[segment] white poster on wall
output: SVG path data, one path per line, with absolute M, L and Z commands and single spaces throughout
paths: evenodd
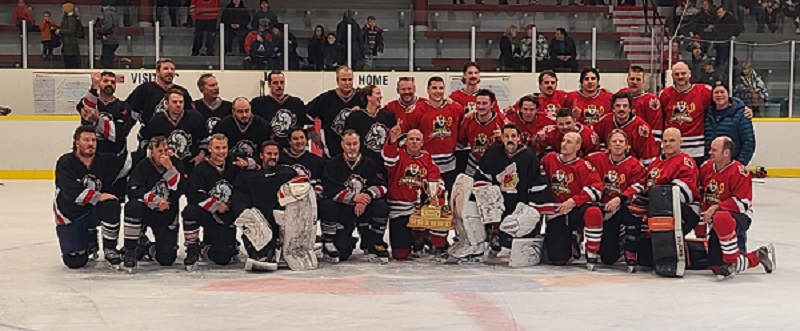
M 76 114 L 75 106 L 91 87 L 91 73 L 34 73 L 33 83 L 34 99 L 34 113 L 39 114 Z
M 495 93 L 499 107 L 503 109 L 514 102 L 511 95 L 512 87 L 511 76 L 507 75 L 481 75 L 480 88 L 489 90 Z M 448 75 L 449 85 L 449 90 L 452 92 L 461 89 L 464 85 L 461 80 L 463 76 L 459 74 L 457 75 Z

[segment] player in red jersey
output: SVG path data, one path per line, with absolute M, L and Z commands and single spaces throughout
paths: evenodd
M 549 125 L 554 125 L 555 121 L 542 114 L 539 110 L 540 106 L 539 101 L 535 98 L 531 96 L 524 96 L 515 104 L 520 110 L 506 115 L 507 122 L 514 123 L 518 128 L 520 135 L 520 144 L 531 147 L 535 147 L 538 145 L 532 143 L 537 133 Z
M 433 76 L 428 81 L 428 100 L 424 103 L 418 103 L 414 115 L 408 117 L 409 122 L 407 129 L 420 129 L 424 138 L 424 145 L 438 167 L 448 190 L 454 182 L 457 174 L 455 153 L 459 132 L 459 128 L 463 115 L 463 108 L 460 104 L 447 102 L 444 98 L 444 81 L 441 77 Z
M 634 114 L 643 119 L 652 129 L 656 129 L 656 125 L 660 125 L 662 120 L 660 110 L 661 106 L 657 96 L 644 90 L 645 80 L 645 74 L 644 69 L 640 66 L 633 66 L 629 69 L 626 81 L 628 86 L 618 91 L 630 94 L 633 102 L 631 107 Z
M 650 164 L 657 157 L 660 152 L 659 147 L 652 134 L 649 125 L 641 118 L 633 114 L 630 107 L 632 99 L 627 93 L 619 92 L 612 96 L 612 102 L 613 112 L 605 115 L 601 121 L 596 124 L 594 128 L 600 140 L 601 149 L 605 149 L 608 144 L 608 138 L 611 132 L 616 129 L 622 129 L 626 134 L 630 149 L 629 154 L 640 161 L 646 166 Z
M 593 127 L 610 108 L 611 93 L 600 88 L 600 75 L 596 68 L 585 68 L 580 75 L 580 82 L 581 86 L 579 90 L 571 92 L 567 95 L 566 104 L 566 108 L 572 109 L 575 113 L 576 120 L 588 126 Z
M 548 126 L 538 132 L 534 141 L 538 144 L 538 150 L 540 154 L 546 153 L 552 151 L 560 154 L 564 135 L 570 132 L 578 133 L 582 141 L 579 151 L 579 156 L 584 156 L 600 150 L 599 145 L 599 138 L 595 131 L 585 125 L 580 124 L 576 122 L 572 110 L 564 108 L 557 113 L 556 126 Z
M 691 71 L 685 61 L 680 61 L 672 67 L 673 86 L 666 87 L 659 95 L 659 99 L 662 106 L 663 128 L 677 128 L 682 133 L 683 141 L 681 149 L 697 161 L 701 161 L 704 156 L 704 126 L 705 112 L 712 100 L 712 95 L 710 86 L 703 84 L 694 84 L 690 83 Z M 657 139 L 660 137 L 660 125 L 653 129 Z
M 390 111 L 395 117 L 399 124 L 400 120 L 407 125 L 409 123 L 408 118 L 415 110 L 417 105 L 420 104 L 425 103 L 426 99 L 418 97 L 416 94 L 416 89 L 414 77 L 400 77 L 397 82 L 397 92 L 399 96 L 397 99 L 393 100 L 386 105 L 384 109 Z M 409 131 L 407 127 L 403 127 L 403 132 Z
M 598 261 L 603 229 L 603 215 L 601 210 L 598 206 L 589 204 L 589 202 L 599 202 L 602 198 L 602 183 L 597 173 L 591 164 L 578 156 L 581 139 L 580 135 L 574 132 L 570 132 L 564 135 L 560 153 L 552 153 L 545 156 L 541 161 L 542 175 L 548 177 L 555 202 L 560 204 L 556 211 L 559 216 L 547 221 L 545 244 L 545 250 L 551 263 L 561 265 L 568 263 L 571 255 L 577 259 L 580 255 L 574 253 L 578 251 L 579 237 L 571 234 L 583 228 L 587 238 L 586 249 L 587 266 L 591 271 Z
M 703 189 L 702 215 L 705 222 L 713 225 L 712 231 L 708 245 L 711 267 L 715 274 L 724 279 L 732 277 L 737 273 L 761 264 L 768 274 L 776 269 L 774 246 L 770 244 L 760 247 L 756 251 L 741 254 L 738 242 L 738 234 L 744 234 L 749 228 L 752 221 L 752 179 L 750 171 L 741 163 L 732 159 L 731 155 L 734 149 L 734 142 L 728 137 L 723 136 L 717 138 L 711 143 L 709 153 L 710 159 L 701 166 L 700 177 Z
M 463 146 L 468 146 L 470 150 L 465 171 L 466 175 L 473 176 L 480 162 L 481 158 L 488 148 L 495 144 L 501 143 L 501 129 L 505 124 L 505 120 L 503 115 L 492 110 L 496 103 L 495 95 L 491 91 L 482 89 L 477 92 L 476 99 L 476 112 L 467 114 L 463 120 L 459 130 L 459 144 Z
M 627 153 L 630 147 L 627 133 L 620 129 L 613 129 L 608 136 L 608 151 L 593 153 L 585 158 L 593 165 L 603 181 L 603 193 L 601 202 L 603 203 L 604 215 L 603 235 L 600 250 L 600 256 L 603 263 L 614 264 L 620 258 L 620 227 L 624 225 L 625 229 L 624 243 L 625 259 L 630 271 L 634 271 L 637 263 L 636 249 L 641 233 L 642 219 L 631 214 L 624 204 L 633 197 L 633 193 L 626 190 L 631 186 L 642 181 L 644 177 L 644 168 L 639 160 Z
M 559 109 L 564 108 L 566 104 L 567 92 L 558 89 L 558 79 L 556 73 L 552 71 L 544 71 L 538 75 L 539 91 L 530 96 L 538 101 L 538 109 L 540 117 L 549 119 L 554 122 Z M 505 113 L 508 114 L 519 111 L 521 105 L 515 104 L 505 108 Z

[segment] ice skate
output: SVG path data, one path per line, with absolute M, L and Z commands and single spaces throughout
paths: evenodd
M 123 268 L 129 273 L 133 273 L 136 268 L 138 264 L 137 253 L 137 249 L 126 249 L 123 258 Z
M 154 257 L 149 255 L 150 251 L 150 247 L 155 247 L 153 242 L 151 242 L 147 236 L 141 236 L 138 241 L 138 242 L 135 254 L 137 260 L 140 261 L 147 257 L 152 261 Z
M 263 261 L 250 258 L 248 258 L 245 263 L 244 269 L 247 271 L 259 271 L 257 270 L 266 271 L 274 271 L 278 269 L 278 264 L 274 262 Z
M 97 229 L 93 230 L 88 230 L 88 236 L 89 236 L 87 245 L 88 257 L 90 261 L 96 261 L 99 257 L 99 247 Z
M 370 263 L 371 262 L 378 262 L 383 265 L 388 264 L 389 260 L 389 256 L 388 245 L 384 243 L 379 243 L 367 248 Z
M 447 249 L 445 248 L 433 248 L 431 252 L 432 256 L 432 260 L 437 262 L 441 262 L 443 263 L 449 260 L 450 256 Z
M 637 259 L 637 257 L 636 253 L 626 251 L 625 254 L 625 260 L 628 272 L 631 273 L 636 273 L 638 264 Z
M 186 248 L 186 256 L 184 260 L 184 264 L 187 271 L 191 272 L 197 270 L 197 263 L 199 259 L 200 253 L 200 249 L 199 244 L 196 243 L 192 244 L 188 244 Z
M 759 257 L 760 263 L 764 268 L 767 273 L 771 273 L 777 269 L 777 265 L 774 244 L 769 244 L 761 247 L 756 251 L 757 256 Z
M 736 263 L 723 263 L 723 264 L 720 268 L 719 272 L 717 274 L 717 278 L 720 282 L 721 281 L 732 279 L 735 275 L 737 270 L 737 266 Z
M 596 267 L 599 263 L 599 258 L 597 253 L 593 253 L 587 252 L 586 257 L 586 267 L 588 271 L 596 271 Z
M 122 261 L 122 258 L 118 250 L 114 248 L 105 248 L 104 251 L 104 256 L 105 260 L 109 263 L 111 267 L 118 270 L 120 265 Z
M 333 241 L 325 241 L 322 245 L 322 251 L 324 260 L 330 263 L 339 263 L 340 259 L 340 254 Z

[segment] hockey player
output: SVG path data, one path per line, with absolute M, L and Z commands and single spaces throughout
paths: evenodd
M 470 151 L 465 172 L 468 176 L 473 176 L 483 155 L 490 146 L 501 143 L 501 129 L 505 123 L 504 116 L 498 112 L 492 111 L 496 104 L 496 100 L 495 95 L 491 91 L 482 89 L 477 92 L 475 103 L 475 112 L 467 114 L 463 120 L 459 130 L 459 144 L 468 147 Z
M 376 258 L 382 263 L 388 262 L 389 253 L 387 245 L 383 240 L 389 209 L 384 198 L 387 190 L 383 179 L 377 176 L 378 168 L 370 159 L 364 157 L 360 152 L 359 135 L 353 131 L 347 131 L 343 134 L 342 147 L 344 153 L 331 159 L 326 163 L 323 176 L 324 198 L 320 203 L 320 216 L 323 222 L 331 223 L 336 222 L 338 230 L 334 239 L 334 243 L 339 254 L 338 260 L 335 256 L 327 256 L 330 262 L 346 261 L 352 253 L 355 243 L 351 233 L 357 225 L 361 238 L 361 247 L 365 248 L 371 259 Z
M 344 130 L 346 120 L 352 111 L 360 109 L 366 106 L 357 96 L 356 92 L 353 88 L 353 72 L 348 66 L 339 66 L 336 70 L 337 88 L 322 93 L 312 100 L 307 106 L 307 111 L 311 119 L 318 118 L 321 122 L 321 127 L 322 139 L 315 134 L 310 137 L 317 146 L 321 146 L 325 152 L 325 156 L 332 157 L 342 153 L 341 142 L 342 134 Z
M 702 216 L 705 223 L 713 225 L 708 245 L 709 257 L 714 273 L 723 279 L 732 277 L 737 273 L 756 266 L 760 263 L 768 274 L 776 270 L 774 245 L 770 244 L 760 247 L 755 251 L 742 254 L 737 243 L 738 234 L 744 234 L 749 228 L 752 221 L 752 179 L 750 171 L 741 163 L 731 158 L 735 146 L 729 137 L 722 136 L 715 139 L 711 144 L 709 153 L 710 159 L 701 166 L 700 177 L 703 189 Z
M 67 267 L 72 269 L 84 267 L 90 258 L 96 259 L 98 250 L 97 236 L 98 216 L 97 210 L 107 203 L 119 206 L 118 197 L 110 192 L 113 184 L 124 170 L 117 156 L 109 153 L 97 153 L 96 128 L 89 125 L 81 125 L 75 131 L 73 137 L 73 151 L 60 156 L 56 164 L 55 179 L 56 192 L 53 207 L 56 225 L 56 230 L 63 262 Z M 112 262 L 113 254 L 106 251 L 106 259 Z
M 121 256 L 117 248 L 121 217 L 121 204 L 125 199 L 127 177 L 132 166 L 131 156 L 127 149 L 127 138 L 135 122 L 132 117 L 132 110 L 128 104 L 114 96 L 116 88 L 116 74 L 106 71 L 106 72 L 92 74 L 92 88 L 77 105 L 81 118 L 81 124 L 95 127 L 98 153 L 111 153 L 117 156 L 118 161 L 123 163 L 127 162 L 126 171 L 120 174 L 120 179 L 113 183 L 107 183 L 109 191 L 118 198 L 114 201 L 97 205 L 97 214 L 102 230 L 104 258 L 113 266 L 118 266 L 121 262 Z
M 408 128 L 420 130 L 423 135 L 424 145 L 439 168 L 447 190 L 451 188 L 457 176 L 455 151 L 459 134 L 459 128 L 463 115 L 463 107 L 456 103 L 447 103 L 444 99 L 444 80 L 440 77 L 434 76 L 429 79 L 427 84 L 428 98 L 425 103 L 418 103 L 414 115 L 408 117 L 409 123 Z
M 309 133 L 314 132 L 314 123 L 309 117 L 306 112 L 306 106 L 302 99 L 285 93 L 286 85 L 286 78 L 284 73 L 280 71 L 271 71 L 267 76 L 267 81 L 270 91 L 268 95 L 253 98 L 251 102 L 254 115 L 262 118 L 268 122 L 271 129 L 275 136 L 275 140 L 283 147 L 287 147 L 290 145 L 289 138 L 289 132 L 291 128 L 298 126 L 306 129 Z
M 215 126 L 213 133 L 220 133 L 224 135 L 228 138 L 228 151 L 231 156 L 246 158 L 249 157 L 258 158 L 257 148 L 264 142 L 271 139 L 273 133 L 268 122 L 252 113 L 250 103 L 245 97 L 238 97 L 233 100 L 233 116 L 228 116 Z
M 517 103 L 519 110 L 510 114 L 506 114 L 506 118 L 507 122 L 514 123 L 520 132 L 520 144 L 530 147 L 537 148 L 538 144 L 532 144 L 537 133 L 549 125 L 555 125 L 555 121 L 550 119 L 546 114 L 541 113 L 538 99 L 531 96 L 523 96 Z
M 237 227 L 244 223 L 242 241 L 248 256 L 245 266 L 245 270 L 261 270 L 272 271 L 277 270 L 278 257 L 276 253 L 279 239 L 279 230 L 273 211 L 279 209 L 278 192 L 282 185 L 296 177 L 297 173 L 290 167 L 278 164 L 279 158 L 279 144 L 274 141 L 266 141 L 260 147 L 261 169 L 241 172 L 237 177 L 234 183 L 234 193 L 232 199 L 232 209 L 233 215 L 239 215 L 236 221 Z M 250 217 L 258 219 L 251 222 L 243 222 L 239 220 Z
M 644 182 L 645 169 L 639 161 L 628 153 L 630 146 L 627 133 L 620 129 L 613 129 L 607 138 L 608 144 L 608 152 L 595 152 L 585 158 L 591 164 L 602 179 L 603 189 L 601 204 L 604 214 L 603 233 L 600 248 L 600 257 L 603 263 L 611 265 L 617 262 L 620 256 L 620 227 L 624 225 L 624 243 L 625 260 L 630 272 L 634 271 L 637 264 L 637 247 L 641 233 L 642 218 L 632 215 L 626 206 L 627 202 L 633 197 L 633 193 L 627 189 L 637 183 Z
M 146 254 L 162 266 L 171 266 L 177 258 L 179 197 L 183 194 L 185 183 L 181 162 L 169 148 L 167 139 L 162 136 L 156 136 L 148 139 L 148 157 L 140 161 L 133 169 L 128 185 L 128 201 L 125 206 L 124 244 L 125 248 L 124 261 L 124 268 L 131 273 L 137 266 L 137 257 Z M 150 243 L 145 234 L 146 227 L 151 228 L 155 237 L 155 242 Z
M 168 111 L 155 115 L 145 127 L 141 128 L 139 135 L 141 139 L 140 150 L 145 147 L 146 142 L 149 147 L 149 139 L 158 136 L 166 137 L 171 151 L 181 161 L 185 171 L 190 171 L 193 166 L 201 162 L 205 157 L 205 152 L 201 147 L 208 135 L 203 118 L 196 110 L 185 108 L 183 91 L 172 89 L 166 93 Z
M 561 147 L 563 144 L 563 138 L 566 133 L 573 132 L 579 134 L 582 143 L 578 152 L 580 156 L 584 156 L 594 152 L 599 151 L 599 137 L 593 129 L 586 125 L 577 123 L 572 110 L 564 108 L 558 111 L 555 126 L 547 126 L 538 132 L 534 141 L 538 144 L 538 151 L 540 155 L 553 151 L 557 153 L 561 153 Z
M 663 120 L 661 117 L 660 108 L 661 106 L 658 97 L 652 93 L 646 92 L 644 88 L 645 82 L 645 74 L 644 69 L 640 66 L 631 66 L 626 77 L 627 87 L 620 89 L 618 93 L 628 93 L 632 99 L 631 111 L 637 116 L 641 118 L 652 128 Z
M 632 99 L 627 93 L 619 92 L 612 95 L 612 102 L 613 112 L 608 113 L 593 127 L 600 139 L 600 148 L 605 150 L 608 146 L 608 138 L 612 131 L 616 129 L 622 129 L 626 134 L 628 144 L 631 150 L 627 153 L 642 162 L 645 166 L 653 162 L 660 152 L 658 144 L 652 134 L 651 129 L 647 123 L 640 117 L 632 113 L 631 108 Z
M 662 90 L 659 96 L 659 100 L 662 106 L 661 122 L 656 121 L 657 125 L 653 129 L 657 139 L 661 138 L 661 130 L 668 128 L 676 128 L 681 132 L 683 142 L 681 149 L 687 154 L 694 158 L 696 163 L 701 163 L 704 156 L 704 124 L 705 112 L 712 101 L 711 88 L 708 84 L 691 84 L 691 71 L 686 62 L 680 61 L 673 65 L 672 70 L 673 86 L 669 86 Z
M 556 210 L 560 216 L 547 221 L 545 243 L 548 259 L 552 264 L 563 265 L 569 262 L 571 256 L 578 258 L 579 254 L 580 232 L 577 236 L 572 232 L 579 231 L 583 228 L 587 239 L 586 250 L 587 268 L 592 271 L 598 262 L 603 228 L 603 215 L 600 208 L 589 202 L 599 202 L 602 198 L 602 183 L 597 173 L 591 164 L 578 156 L 578 152 L 581 145 L 581 136 L 573 131 L 564 135 L 560 153 L 550 153 L 541 160 L 542 175 L 548 177 L 555 202 L 560 204 Z
M 598 70 L 594 68 L 585 68 L 580 75 L 580 89 L 569 93 L 565 102 L 567 108 L 571 109 L 575 112 L 576 120 L 592 128 L 611 107 L 611 94 L 600 87 L 600 76 Z
M 176 89 L 180 91 L 185 107 L 192 108 L 192 100 L 188 90 L 181 86 L 173 83 L 176 75 L 174 62 L 170 59 L 166 58 L 162 58 L 157 61 L 155 65 L 156 69 L 156 80 L 152 82 L 145 82 L 136 87 L 129 95 L 126 101 L 132 108 L 134 112 L 133 116 L 142 126 L 146 126 L 156 113 L 164 112 L 168 109 L 167 100 L 168 97 L 167 92 L 172 89 Z
M 184 238 L 186 249 L 186 257 L 183 262 L 188 271 L 193 271 L 201 254 L 201 244 L 199 244 L 200 226 L 204 229 L 202 248 L 209 259 L 219 265 L 227 265 L 238 254 L 234 222 L 237 215 L 231 212 L 231 197 L 233 193 L 233 183 L 242 168 L 254 169 L 258 167 L 257 163 L 251 158 L 246 159 L 229 157 L 227 137 L 218 133 L 210 136 L 208 145 L 209 157 L 194 168 L 189 180 L 186 192 L 187 204 L 182 213 Z
M 555 121 L 558 110 L 565 108 L 566 104 L 567 93 L 562 90 L 558 90 L 558 79 L 556 73 L 552 71 L 544 71 L 539 74 L 538 79 L 538 84 L 539 92 L 533 93 L 530 97 L 534 98 L 537 102 L 539 117 Z M 521 106 L 518 103 L 510 106 L 506 110 L 506 114 L 520 111 Z
M 361 138 L 361 151 L 367 158 L 371 159 L 378 168 L 384 179 L 386 178 L 385 168 L 381 166 L 384 163 L 381 154 L 383 147 L 389 136 L 389 130 L 397 124 L 395 117 L 388 111 L 381 108 L 382 104 L 382 93 L 380 89 L 374 85 L 369 85 L 358 90 L 359 96 L 366 103 L 366 107 L 352 112 L 345 122 L 345 130 L 354 130 Z
M 408 116 L 412 116 L 418 104 L 423 104 L 426 102 L 426 98 L 421 98 L 416 95 L 416 89 L 414 77 L 400 77 L 397 82 L 397 90 L 398 98 L 389 102 L 385 107 L 386 110 L 394 114 L 395 119 L 399 122 L 401 121 L 407 125 L 409 124 Z M 403 127 L 404 132 L 408 131 L 408 127 Z
M 197 82 L 197 86 L 203 97 L 194 101 L 194 108 L 202 115 L 205 120 L 205 125 L 210 135 L 215 125 L 228 116 L 232 114 L 232 102 L 224 100 L 220 97 L 220 90 L 218 82 L 215 76 L 210 73 L 204 73 L 199 78 Z
M 404 149 L 398 146 L 399 141 L 402 134 L 401 123 L 399 123 L 390 130 L 390 137 L 383 149 L 383 156 L 388 174 L 388 187 L 387 200 L 389 207 L 390 244 L 392 248 L 392 257 L 397 260 L 408 259 L 412 253 L 418 254 L 424 247 L 424 243 L 427 239 L 433 248 L 434 257 L 440 257 L 446 252 L 445 248 L 447 243 L 447 231 L 427 231 L 407 228 L 409 217 L 414 211 L 416 201 L 423 202 L 428 192 L 427 183 L 439 182 L 441 187 L 445 187 L 438 169 L 429 153 L 423 151 L 423 135 L 418 129 L 411 129 L 407 134 Z M 439 199 L 439 197 L 427 197 L 427 200 L 434 199 Z

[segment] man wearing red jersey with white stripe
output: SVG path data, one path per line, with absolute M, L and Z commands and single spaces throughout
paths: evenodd
M 393 114 L 398 123 L 401 121 L 407 125 L 409 123 L 407 118 L 413 114 L 418 104 L 426 103 L 426 98 L 421 98 L 416 95 L 416 89 L 414 77 L 400 77 L 397 82 L 396 90 L 399 96 L 398 98 L 388 103 L 384 108 Z M 408 130 L 406 127 L 403 127 L 404 132 Z
M 627 93 L 619 92 L 612 96 L 612 100 L 613 112 L 605 115 L 601 121 L 596 124 L 594 128 L 599 137 L 601 149 L 605 149 L 608 144 L 608 137 L 611 132 L 616 129 L 623 130 L 626 134 L 630 149 L 629 154 L 641 161 L 645 166 L 651 163 L 659 155 L 660 151 L 658 144 L 655 140 L 648 124 L 642 119 L 631 112 L 631 98 Z
M 500 143 L 501 133 L 501 128 L 505 125 L 505 120 L 503 115 L 492 110 L 496 104 L 496 100 L 495 95 L 491 91 L 482 89 L 476 94 L 476 112 L 471 116 L 472 113 L 466 115 L 459 129 L 459 144 L 463 146 L 468 146 L 470 150 L 467 162 L 465 173 L 470 176 L 474 175 L 477 168 L 483 155 L 490 146 Z
M 506 118 L 507 122 L 514 123 L 518 128 L 520 135 L 520 144 L 529 147 L 537 147 L 537 145 L 532 143 L 537 133 L 549 125 L 554 125 L 555 121 L 546 116 L 541 113 L 538 99 L 531 96 L 523 96 L 515 105 L 520 109 L 513 113 L 506 114 Z
M 703 84 L 694 84 L 690 83 L 691 73 L 687 63 L 680 61 L 672 67 L 673 86 L 666 87 L 659 95 L 659 99 L 662 106 L 662 115 L 663 121 L 660 126 L 657 120 L 654 130 L 656 138 L 660 138 L 661 128 L 676 128 L 680 131 L 683 138 L 682 150 L 695 159 L 695 163 L 700 163 L 704 155 L 704 126 L 705 112 L 712 100 L 711 90 L 710 86 Z
M 593 127 L 611 107 L 610 99 L 612 94 L 605 90 L 600 88 L 600 76 L 598 70 L 594 68 L 585 68 L 580 75 L 580 89 L 569 93 L 566 100 L 566 108 L 572 109 L 575 113 L 575 117 L 577 121 L 591 127 Z
M 657 96 L 644 90 L 645 80 L 645 74 L 644 69 L 640 66 L 633 66 L 629 69 L 626 80 L 628 86 L 617 91 L 623 93 L 628 93 L 632 99 L 632 103 L 631 107 L 633 114 L 641 118 L 653 128 L 655 124 L 660 124 L 661 118 L 660 108 L 661 106 Z
M 567 92 L 558 89 L 558 79 L 556 73 L 551 71 L 544 71 L 538 75 L 539 92 L 532 94 L 531 97 L 538 101 L 538 109 L 540 117 L 546 118 L 555 121 L 558 110 L 566 106 Z M 507 114 L 519 111 L 520 107 L 519 103 L 506 108 L 505 111 Z

